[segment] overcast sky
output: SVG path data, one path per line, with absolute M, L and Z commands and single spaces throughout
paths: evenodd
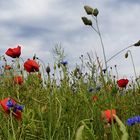
M 38 57 L 44 60 L 46 64 L 51 63 L 53 59 L 52 50 L 57 43 L 61 43 L 62 46 L 65 50 L 68 62 L 70 67 L 74 67 L 76 63 L 79 63 L 79 57 L 82 53 L 86 57 L 86 52 L 92 52 L 96 51 L 102 62 L 103 60 L 102 50 L 100 43 L 99 38 L 95 32 L 91 28 L 84 26 L 81 20 L 81 16 L 86 16 L 84 9 L 84 5 L 89 5 L 94 8 L 99 8 L 99 25 L 102 33 L 105 50 L 107 58 L 111 57 L 113 54 L 123 48 L 136 42 L 140 39 L 140 0 L 21 0 L 0 0 L 0 55 L 4 54 L 7 49 L 16 47 L 18 45 L 22 45 L 22 56 L 24 59 L 28 58 L 32 58 L 33 54 L 36 53 Z M 128 59 L 124 59 L 125 52 L 118 56 L 108 63 L 108 65 L 114 67 L 114 65 L 117 65 L 120 76 L 124 77 L 129 75 L 133 76 L 134 74 L 130 57 Z M 133 57 L 134 57 L 134 62 L 136 66 L 137 75 L 140 75 L 140 61 L 139 63 L 140 48 L 131 48 Z M 93 21 L 93 25 L 95 24 Z

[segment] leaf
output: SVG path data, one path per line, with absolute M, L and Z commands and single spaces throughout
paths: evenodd
M 116 121 L 120 127 L 120 130 L 123 134 L 121 140 L 128 140 L 128 133 L 127 133 L 125 125 L 124 125 L 117 115 L 112 115 L 114 116 Z
M 83 140 L 82 135 L 84 129 L 84 125 L 81 125 L 78 129 L 76 133 L 76 139 L 74 140 Z

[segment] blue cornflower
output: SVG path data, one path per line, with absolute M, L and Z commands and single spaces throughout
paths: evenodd
M 21 111 L 23 110 L 24 106 L 18 105 L 16 103 L 15 108 Z
M 14 110 L 12 111 L 16 112 L 16 110 L 22 111 L 24 107 L 25 106 L 22 106 L 17 104 L 14 106 Z
M 6 104 L 9 108 L 13 107 L 14 105 L 11 99 L 9 99 Z
M 96 93 L 96 92 L 100 91 L 101 87 L 100 85 L 97 85 L 95 88 L 91 87 L 88 89 L 88 92 L 92 93 Z
M 137 123 L 140 123 L 140 116 L 135 116 L 135 117 L 127 119 L 127 122 L 126 123 L 130 126 L 131 126 Z
M 127 124 L 130 126 L 135 124 L 135 120 L 134 122 L 133 118 L 130 118 L 127 120 Z
M 69 63 L 66 61 L 61 61 L 60 63 L 65 66 Z
M 91 87 L 88 89 L 88 93 L 89 92 L 91 93 L 95 91 L 93 87 Z

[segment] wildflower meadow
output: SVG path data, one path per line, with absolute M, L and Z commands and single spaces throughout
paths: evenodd
M 97 53 L 93 59 L 89 53 L 87 53 L 88 62 L 82 54 L 80 57 L 82 64 L 78 64 L 71 70 L 69 70 L 69 63 L 66 59 L 64 49 L 60 46 L 54 47 L 54 53 L 56 57 L 54 62 L 53 67 L 39 58 L 38 56 L 31 54 L 30 58 L 24 61 L 24 51 L 22 46 L 10 47 L 5 49 L 5 52 L 0 56 L 0 60 L 2 64 L 0 71 L 0 140 L 140 140 L 140 77 L 137 75 L 131 50 L 134 47 L 140 47 L 140 41 L 138 41 L 129 46 L 125 47 L 114 54 L 108 59 L 106 57 L 105 48 L 99 26 L 98 16 L 100 14 L 98 9 L 86 5 L 84 8 L 86 14 L 92 18 L 90 19 L 86 17 L 78 18 L 85 27 L 91 28 L 94 32 L 99 37 L 104 58 L 104 63 L 99 58 Z M 117 66 L 111 67 L 107 63 L 118 56 L 120 53 L 124 53 L 124 58 L 130 57 L 132 63 L 134 79 L 129 79 L 129 77 L 120 77 L 117 72 Z M 115 69 L 116 74 L 111 74 L 111 69 Z M 8 62 L 7 58 L 12 60 Z M 83 71 L 84 67 L 87 71 Z M 92 24 L 93 20 L 95 24 Z

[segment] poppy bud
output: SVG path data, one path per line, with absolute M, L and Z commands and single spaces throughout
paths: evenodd
M 128 51 L 125 55 L 125 58 L 128 58 Z
M 96 18 L 99 13 L 98 9 L 96 7 L 93 12 L 93 14 Z
M 93 11 L 93 10 L 94 9 L 89 6 L 85 5 L 84 8 L 86 12 L 88 15 L 92 15 Z
M 90 20 L 86 17 L 82 17 L 82 20 L 85 25 L 93 26 L 92 25 L 92 21 Z
M 57 64 L 58 68 L 60 68 L 60 63 Z
M 36 58 L 36 54 L 34 54 L 33 59 L 34 61 Z
M 137 47 L 138 46 L 140 46 L 140 39 L 138 42 L 133 45 Z
M 46 68 L 46 71 L 49 76 L 50 70 L 49 64 Z

